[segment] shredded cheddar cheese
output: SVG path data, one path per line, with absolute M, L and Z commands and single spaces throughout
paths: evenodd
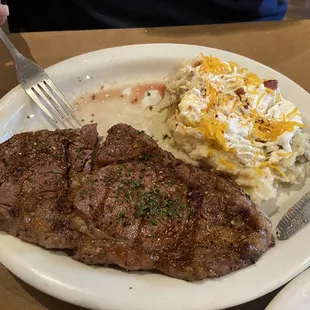
M 254 157 L 254 160 L 258 158 L 258 156 L 260 156 L 259 152 L 258 154 L 257 152 Z
M 212 85 L 209 80 L 210 79 L 207 79 L 206 86 L 206 94 L 208 95 L 209 99 L 209 101 L 211 104 L 216 102 L 217 95 L 218 95 L 216 90 Z
M 227 74 L 231 72 L 231 69 L 229 65 L 221 61 L 219 58 L 211 56 L 207 56 L 201 55 L 202 61 L 202 69 L 204 73 L 208 73 L 209 72 L 213 74 Z
M 277 138 L 285 132 L 291 132 L 293 131 L 295 127 L 304 128 L 305 128 L 305 125 L 301 123 L 290 121 L 281 121 L 275 120 L 273 119 L 269 121 L 262 118 L 255 120 L 254 129 L 253 127 L 253 132 L 256 137 L 262 141 L 271 141 L 273 142 L 277 140 Z
M 239 68 L 239 65 L 236 63 L 231 61 L 229 62 L 228 62 L 231 68 L 231 72 L 233 72 L 235 68 Z
M 266 92 L 263 92 L 259 97 L 257 101 L 256 105 L 259 105 L 261 101 L 266 94 Z
M 239 103 L 236 99 L 233 104 L 232 110 L 234 111 L 238 105 Z
M 267 162 L 263 162 L 265 163 L 262 163 L 260 167 L 262 168 L 267 167 L 268 167 L 275 170 L 284 177 L 286 181 L 288 181 L 288 177 L 287 176 L 280 168 L 275 165 L 273 165 Z
M 225 138 L 224 137 L 224 133 L 227 129 L 227 124 L 225 124 L 219 121 L 215 118 L 210 118 L 209 116 L 205 115 L 201 120 L 199 128 L 206 138 L 206 139 L 215 141 L 223 150 L 228 151 L 228 147 L 227 147 Z
M 258 93 L 258 91 L 256 90 L 247 90 L 248 93 L 253 95 L 257 95 Z
M 262 80 L 260 79 L 259 78 L 256 74 L 252 73 L 248 73 L 244 81 L 246 85 L 256 85 L 254 86 L 258 87 L 262 84 Z
M 220 163 L 227 167 L 229 169 L 233 171 L 237 168 L 237 165 L 236 165 L 221 158 L 219 159 Z
M 292 152 L 282 152 L 278 151 L 276 154 L 278 155 L 276 156 L 283 157 L 288 157 L 292 155 Z
M 291 111 L 291 112 L 287 114 L 287 117 L 290 118 L 295 114 L 299 113 L 299 111 L 297 107 L 295 108 Z
M 274 96 L 275 94 L 274 90 L 273 90 L 269 88 L 265 88 L 265 91 L 270 94 Z

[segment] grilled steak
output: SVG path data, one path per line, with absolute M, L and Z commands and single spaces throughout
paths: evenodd
M 96 125 L 89 125 L 77 130 L 60 130 L 53 132 L 47 130 L 35 132 L 18 134 L 0 145 L 0 229 L 5 231 L 26 241 L 35 243 L 48 248 L 55 248 L 59 249 L 76 247 L 72 241 L 76 236 L 75 231 L 69 229 L 71 215 L 73 211 L 72 206 L 68 199 L 68 190 L 71 185 L 71 179 L 73 183 L 80 183 L 79 174 L 85 175 L 90 172 L 90 165 L 92 153 L 97 141 Z
M 90 161 L 98 138 L 94 126 L 86 126 L 81 129 L 51 132 L 45 131 L 17 135 L 0 146 L 1 163 L 0 178 L 0 229 L 27 241 L 49 248 L 68 249 L 73 258 L 89 264 L 117 265 L 128 270 L 158 270 L 170 276 L 191 281 L 223 275 L 252 264 L 272 245 L 270 221 L 256 209 L 248 196 L 229 181 L 208 171 L 186 164 L 159 148 L 153 139 L 128 125 L 118 123 L 108 131 L 108 136 L 96 155 L 96 163 L 92 168 Z

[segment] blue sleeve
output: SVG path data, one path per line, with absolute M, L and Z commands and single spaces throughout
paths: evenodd
M 259 9 L 259 16 L 261 20 L 270 20 L 279 19 L 279 20 L 283 19 L 286 13 L 288 8 L 287 1 L 285 0 L 266 0 L 264 1 L 263 1 Z M 273 18 L 276 17 L 278 18 Z
M 210 0 L 215 3 L 224 9 L 244 16 L 254 20 L 276 20 L 283 19 L 287 11 L 287 0 Z

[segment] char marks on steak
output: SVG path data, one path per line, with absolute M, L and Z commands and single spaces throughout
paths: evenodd
M 74 130 L 57 130 L 53 132 L 45 130 L 14 135 L 12 138 L 0 145 L 0 229 L 5 231 L 26 241 L 35 243 L 47 248 L 64 249 L 75 248 L 74 241 L 77 233 L 69 228 L 72 215 L 74 211 L 68 195 L 71 184 L 80 183 L 85 175 L 90 172 L 92 154 L 97 142 L 98 137 L 96 125 L 90 125 Z
M 47 248 L 70 249 L 74 259 L 90 264 L 117 265 L 128 270 L 158 270 L 170 276 L 191 281 L 224 275 L 254 263 L 272 245 L 270 221 L 259 212 L 249 197 L 229 181 L 212 173 L 184 163 L 169 153 L 160 149 L 152 138 L 126 124 L 117 124 L 108 131 L 108 136 L 96 155 L 96 164 L 92 166 L 91 162 L 97 139 L 95 125 L 88 125 L 80 129 L 51 132 L 47 131 L 17 135 L 0 146 L 1 161 L 0 180 L 0 229 L 20 238 Z

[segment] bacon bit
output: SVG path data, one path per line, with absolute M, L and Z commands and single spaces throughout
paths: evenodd
M 202 64 L 202 60 L 200 60 L 196 61 L 193 65 L 194 68 L 195 66 L 195 68 L 201 65 Z
M 95 100 L 96 97 L 94 93 L 91 98 L 93 99 L 91 100 Z
M 204 87 L 202 87 L 200 91 L 200 92 L 202 96 L 206 96 L 206 88 Z
M 235 93 L 240 97 L 241 100 L 241 95 L 244 95 L 245 93 L 244 89 L 241 87 L 239 87 L 236 91 L 235 89 Z
M 215 118 L 218 118 L 218 114 L 217 115 L 216 113 Z
M 241 101 L 244 101 L 246 93 L 242 87 L 241 87 L 236 90 L 235 91 L 236 95 L 238 96 Z M 234 106 L 235 109 L 235 104 Z M 234 103 L 236 104 L 238 103 Z
M 242 106 L 246 109 L 249 109 L 249 106 L 247 105 Z
M 137 97 L 135 98 L 130 102 L 133 104 L 137 103 L 138 102 L 138 98 Z
M 191 110 L 193 109 L 191 105 L 189 105 L 188 110 L 192 111 Z
M 265 87 L 275 91 L 277 88 L 278 90 L 278 81 L 276 80 L 266 80 L 268 81 L 264 81 L 264 85 Z

